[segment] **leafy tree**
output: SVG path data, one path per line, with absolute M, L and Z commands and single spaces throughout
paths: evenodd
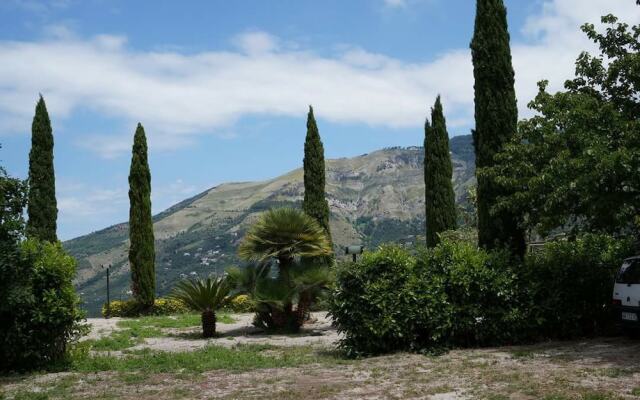
M 171 296 L 173 298 L 183 302 L 191 309 L 201 312 L 201 317 L 204 338 L 214 337 L 216 329 L 216 310 L 229 301 L 229 295 L 231 288 L 226 279 L 209 277 L 205 279 L 180 281 L 175 287 Z
M 0 322 L 0 359 L 4 360 L 8 365 L 0 365 L 1 370 L 9 367 L 9 356 L 14 350 L 15 341 L 11 339 L 12 334 L 16 331 L 18 322 L 16 316 L 16 305 L 28 302 L 31 297 L 28 278 L 29 266 L 22 261 L 19 249 L 19 242 L 24 232 L 23 210 L 26 205 L 27 187 L 26 182 L 11 177 L 6 174 L 5 170 L 0 167 Z
M 528 106 L 538 114 L 520 123 L 518 133 L 497 159 L 497 165 L 486 171 L 488 178 L 497 181 L 508 195 L 499 196 L 496 208 L 501 212 L 523 213 L 527 227 L 545 235 L 559 227 L 576 231 L 597 231 L 620 234 L 637 231 L 640 212 L 640 104 L 640 26 L 629 27 L 608 14 L 601 21 L 609 26 L 604 33 L 597 32 L 592 24 L 584 24 L 581 29 L 601 48 L 598 57 L 584 52 L 577 58 L 575 78 L 565 82 L 565 90 L 554 94 L 547 92 L 547 81 L 539 82 L 539 93 Z
M 143 126 L 139 123 L 135 132 L 129 178 L 130 216 L 129 220 L 130 238 L 129 261 L 131 269 L 133 295 L 136 300 L 146 307 L 153 307 L 155 295 L 155 254 L 153 224 L 151 210 L 151 177 L 148 163 L 146 138 Z
M 32 125 L 32 145 L 29 156 L 29 177 L 28 214 L 27 232 L 28 236 L 51 242 L 57 242 L 56 230 L 57 226 L 57 205 L 55 189 L 55 180 L 53 160 L 53 154 L 54 142 L 50 120 L 44 99 L 40 96 L 35 112 Z
M 477 10 L 474 35 L 471 44 L 475 83 L 475 116 L 476 126 L 473 134 L 477 171 L 478 232 L 479 244 L 485 248 L 507 247 L 514 255 L 522 257 L 526 248 L 523 229 L 519 226 L 520 217 L 506 210 L 492 213 L 491 209 L 499 195 L 509 194 L 500 192 L 500 188 L 490 176 L 481 174 L 483 168 L 491 167 L 494 163 L 494 157 L 515 134 L 517 126 L 517 109 L 512 62 L 505 7 L 502 0 L 477 0 Z
M 445 118 L 443 112 L 440 96 L 438 96 L 431 114 L 432 124 L 425 122 L 425 134 L 424 147 L 425 151 L 424 166 L 426 221 L 426 239 L 428 247 L 435 247 L 439 241 L 438 234 L 444 231 L 456 229 L 456 214 L 455 195 L 452 184 L 452 166 L 449 148 L 449 141 Z
M 21 242 L 24 236 L 24 228 L 23 211 L 27 201 L 27 183 L 8 176 L 4 170 L 0 169 L 0 370 L 18 370 L 38 368 L 63 357 L 68 343 L 78 337 L 85 330 L 80 323 L 82 315 L 78 307 L 79 301 L 73 286 L 73 279 L 75 275 L 75 260 L 64 252 L 59 242 L 52 243 L 34 238 Z
M 257 318 L 265 327 L 280 330 L 297 330 L 302 322 L 300 316 L 305 314 L 309 305 L 308 298 L 302 297 L 302 301 L 298 301 L 298 309 L 294 311 L 293 306 L 296 299 L 300 300 L 300 294 L 305 290 L 318 285 L 308 277 L 319 272 L 314 268 L 309 268 L 309 275 L 301 274 L 300 260 L 303 259 L 309 262 L 330 256 L 332 250 L 331 245 L 323 228 L 317 221 L 303 212 L 290 208 L 267 210 L 248 231 L 239 247 L 238 252 L 241 259 L 252 262 L 260 267 L 254 267 L 252 276 L 234 280 L 244 282 L 244 288 L 253 294 L 254 300 L 261 305 Z M 277 270 L 276 279 L 267 279 L 272 260 L 277 262 Z
M 314 218 L 324 229 L 330 241 L 331 239 L 329 222 L 330 210 L 325 195 L 325 165 L 323 145 L 318 130 L 314 116 L 312 107 L 310 105 L 307 122 L 307 131 L 304 148 L 304 158 L 303 162 L 304 176 L 304 194 L 303 209 L 306 214 Z

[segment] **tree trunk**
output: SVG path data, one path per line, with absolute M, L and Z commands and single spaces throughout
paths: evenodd
M 215 336 L 216 326 L 216 316 L 215 311 L 211 310 L 206 310 L 202 312 L 201 316 L 203 335 L 205 338 L 209 338 Z
M 296 316 L 298 324 L 301 326 L 309 319 L 309 311 L 311 304 L 311 296 L 308 292 L 302 291 L 299 296 L 299 299 L 296 311 Z

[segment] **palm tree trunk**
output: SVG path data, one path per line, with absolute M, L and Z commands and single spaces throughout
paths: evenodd
M 298 305 L 296 311 L 296 316 L 298 324 L 301 326 L 309 319 L 309 309 L 311 305 L 311 295 L 306 291 L 302 291 L 299 295 Z
M 203 335 L 205 338 L 209 338 L 215 336 L 216 326 L 216 316 L 215 311 L 211 310 L 206 310 L 202 312 L 201 316 Z

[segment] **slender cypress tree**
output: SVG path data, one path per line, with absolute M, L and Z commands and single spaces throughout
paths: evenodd
M 477 0 L 477 6 L 474 35 L 471 44 L 475 83 L 475 117 L 476 125 L 473 135 L 477 173 L 478 229 L 479 245 L 485 248 L 507 247 L 516 256 L 523 256 L 526 248 L 523 230 L 519 226 L 519 217 L 507 211 L 491 213 L 491 209 L 497 197 L 507 193 L 501 193 L 493 179 L 481 175 L 482 168 L 493 166 L 495 154 L 502 150 L 504 144 L 517 132 L 517 108 L 514 84 L 514 76 L 505 8 L 502 0 Z
M 28 206 L 27 211 L 28 215 L 27 232 L 28 236 L 51 242 L 57 241 L 57 203 L 55 189 L 55 179 L 53 159 L 54 140 L 50 120 L 44 99 L 41 95 L 36 106 L 35 113 L 32 124 L 32 144 L 29 156 L 29 168 L 28 177 L 29 183 Z
M 130 210 L 129 224 L 130 236 L 129 261 L 131 269 L 132 289 L 135 298 L 142 306 L 149 307 L 154 304 L 155 290 L 155 255 L 153 225 L 151 210 L 151 177 L 148 163 L 146 135 L 143 126 L 139 123 L 135 132 L 129 178 L 129 188 Z
M 426 241 L 428 247 L 435 247 L 439 241 L 438 234 L 444 231 L 456 228 L 456 219 L 455 196 L 452 183 L 452 166 L 449 148 L 449 139 L 442 107 L 439 95 L 431 112 L 431 125 L 426 121 L 425 128 L 424 151 L 425 149 L 424 168 L 425 192 L 426 222 Z
M 330 210 L 325 195 L 325 165 L 323 145 L 318 130 L 314 116 L 312 107 L 310 105 L 307 122 L 307 131 L 304 149 L 304 158 L 303 162 L 304 176 L 304 191 L 303 212 L 317 220 L 324 229 L 331 242 L 329 219 Z

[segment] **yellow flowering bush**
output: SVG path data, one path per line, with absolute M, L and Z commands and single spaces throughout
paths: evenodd
M 115 317 L 135 317 L 142 314 L 151 315 L 168 315 L 185 313 L 189 311 L 188 307 L 185 304 L 178 300 L 166 298 L 158 298 L 154 300 L 154 305 L 151 310 L 143 310 L 143 307 L 133 299 L 121 301 L 122 300 L 115 300 L 110 302 L 110 316 Z M 107 304 L 105 303 L 102 308 L 102 315 L 107 316 Z

